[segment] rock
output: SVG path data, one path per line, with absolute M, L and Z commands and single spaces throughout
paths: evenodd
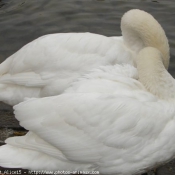
M 162 166 L 157 169 L 157 175 L 175 175 L 175 159 L 170 162 Z
M 1 120 L 0 124 L 0 128 L 21 128 L 21 126 L 20 126 L 18 121 L 15 118 L 13 113 L 13 109 L 12 107 L 1 102 L 0 103 L 0 122 Z

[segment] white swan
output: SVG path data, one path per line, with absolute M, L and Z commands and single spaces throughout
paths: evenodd
M 74 33 L 52 34 L 41 37 L 26 45 L 21 49 L 10 57 L 0 65 L 0 100 L 10 105 L 14 105 L 24 100 L 25 97 L 43 97 L 61 94 L 72 82 L 82 75 L 95 68 L 105 65 L 112 65 L 126 63 L 133 65 L 135 65 L 135 57 L 139 50 L 147 46 L 155 47 L 160 50 L 163 55 L 165 68 L 168 68 L 169 60 L 169 52 L 168 41 L 163 30 L 157 21 L 149 14 L 143 11 L 135 9 L 129 11 L 122 17 L 121 26 L 123 37 L 108 37 L 96 34 L 86 33 Z
M 21 125 L 30 131 L 26 136 L 10 138 L 6 140 L 7 145 L 0 146 L 0 166 L 18 168 L 24 168 L 36 170 L 65 170 L 73 172 L 77 170 L 92 171 L 98 171 L 102 174 L 132 175 L 144 172 L 151 168 L 171 159 L 175 156 L 175 81 L 164 67 L 162 54 L 155 48 L 148 47 L 143 49 L 139 54 L 137 58 L 138 71 L 133 66 L 127 65 L 104 66 L 81 78 L 70 87 L 65 93 L 58 96 L 33 99 L 23 102 L 15 106 L 15 114 Z

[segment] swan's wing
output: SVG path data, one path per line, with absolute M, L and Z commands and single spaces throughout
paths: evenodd
M 48 35 L 41 37 L 26 45 L 17 52 L 7 59 L 0 67 L 0 73 L 3 74 L 5 73 L 14 74 L 26 72 L 32 72 L 37 73 L 44 79 L 52 78 L 56 76 L 63 78 L 74 72 L 79 73 L 86 71 L 101 65 L 113 65 L 117 63 L 122 63 L 126 62 L 129 64 L 133 64 L 130 52 L 124 47 L 122 41 L 117 41 L 111 38 L 100 35 L 88 33 L 69 33 L 65 34 L 54 34 Z
M 18 51 L 16 54 L 12 55 L 12 61 L 13 65 L 11 67 L 10 73 L 17 73 L 32 69 L 34 71 L 39 72 L 43 70 L 47 73 L 48 72 L 54 72 L 58 70 L 58 68 L 62 68 L 74 71 L 74 68 L 80 68 L 80 70 L 83 66 L 85 70 L 85 68 L 92 64 L 99 64 L 104 65 L 120 63 L 125 62 L 125 58 L 131 59 L 131 60 L 128 64 L 132 62 L 132 58 L 129 51 L 127 51 L 123 45 L 123 41 L 110 38 L 111 37 L 106 37 L 102 35 L 87 33 L 65 33 L 67 34 L 61 33 L 63 34 L 52 34 L 41 37 L 28 44 Z M 16 60 L 17 58 L 18 62 Z
M 22 126 L 36 134 L 44 140 L 58 149 L 63 153 L 68 160 L 81 163 L 90 163 L 100 170 L 103 173 L 125 173 L 130 172 L 130 174 L 134 173 L 136 169 L 143 169 L 152 166 L 156 163 L 169 158 L 172 156 L 172 148 L 171 146 L 174 142 L 173 136 L 169 131 L 175 127 L 172 118 L 173 113 L 162 101 L 149 100 L 142 102 L 137 99 L 129 97 L 126 95 L 115 95 L 97 94 L 64 94 L 59 96 L 40 99 L 32 99 L 22 103 L 14 107 L 16 117 Z M 172 135 L 172 140 L 168 139 Z M 157 151 L 161 148 L 161 152 Z M 163 117 L 165 114 L 167 118 Z M 161 155 L 166 155 L 165 157 Z

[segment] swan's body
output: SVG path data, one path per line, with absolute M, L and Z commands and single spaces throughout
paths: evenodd
M 157 50 L 152 48 L 147 48 L 141 51 L 137 60 L 138 70 L 132 66 L 128 65 L 119 65 L 102 67 L 81 78 L 70 87 L 62 94 L 58 96 L 38 99 L 31 99 L 21 103 L 14 107 L 16 117 L 20 122 L 21 125 L 30 131 L 26 136 L 10 138 L 6 140 L 7 145 L 0 147 L 0 166 L 9 167 L 34 169 L 35 170 L 64 170 L 71 171 L 80 170 L 89 171 L 96 170 L 102 174 L 131 175 L 141 173 L 151 168 L 171 159 L 175 156 L 175 100 L 174 96 L 175 92 L 175 81 L 163 66 L 161 53 Z M 149 87 L 146 80 L 150 81 Z M 158 87 L 157 91 L 154 90 Z
M 64 90 L 68 88 L 70 84 L 82 75 L 95 68 L 102 66 L 120 64 L 126 63 L 135 66 L 135 58 L 138 52 L 143 48 L 147 46 L 151 46 L 159 49 L 164 56 L 164 64 L 166 68 L 168 68 L 169 60 L 169 52 L 167 39 L 163 30 L 157 21 L 149 14 L 140 10 L 131 10 L 124 15 L 121 22 L 121 27 L 123 35 L 122 37 L 108 37 L 96 34 L 86 33 L 51 34 L 39 38 L 28 44 L 11 56 L 4 62 L 0 66 L 0 100 L 11 105 L 14 105 L 24 100 L 25 97 L 43 97 L 61 94 Z

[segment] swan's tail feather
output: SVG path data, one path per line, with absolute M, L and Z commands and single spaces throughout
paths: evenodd
M 17 168 L 32 169 L 36 170 L 40 169 L 44 169 L 48 167 L 52 169 L 56 168 L 62 161 L 66 161 L 66 159 L 61 152 L 54 147 L 53 147 L 49 144 L 43 140 L 39 138 L 36 134 L 30 132 L 23 136 L 9 138 L 5 141 L 7 144 L 0 147 L 0 166 L 10 168 Z M 56 158 L 52 157 L 55 156 Z
M 42 79 L 39 74 L 32 72 L 22 72 L 24 73 L 20 73 L 14 74 L 12 75 L 8 73 L 1 76 L 1 73 L 0 75 L 0 101 L 2 101 L 8 104 L 13 105 L 17 104 L 22 101 L 24 101 L 24 98 L 27 97 L 29 98 L 34 97 L 40 97 L 40 92 L 41 88 L 46 86 L 48 82 Z M 1 72 L 1 68 L 0 71 Z
M 60 160 L 67 161 L 67 159 L 60 150 L 59 150 L 53 146 L 46 142 L 35 134 L 35 133 L 29 131 L 25 136 L 13 137 L 6 139 L 6 143 L 15 147 L 20 147 L 24 149 L 24 148 L 26 149 L 33 150 L 38 152 L 38 151 L 48 155 L 52 157 L 54 157 Z
M 17 104 L 22 101 L 24 101 L 24 98 L 27 97 L 39 97 L 40 95 L 40 89 L 45 86 L 47 85 L 47 81 L 43 80 L 39 74 L 32 72 L 22 72 L 11 74 L 9 68 L 10 70 L 10 66 L 12 58 L 10 57 L 2 63 L 0 65 L 0 101 L 4 102 L 8 104 L 13 105 Z
M 0 82 L 0 101 L 13 106 L 14 105 L 15 105 L 25 100 L 26 97 L 30 98 L 31 97 L 38 97 L 39 95 L 39 91 L 40 93 L 39 89 L 35 88 L 26 88 L 22 86 L 11 85 L 5 84 L 1 84 Z
M 24 168 L 22 164 L 24 164 L 23 159 L 24 161 L 23 156 L 25 155 L 20 154 L 21 149 L 19 148 L 14 147 L 9 145 L 4 145 L 0 147 L 0 165 L 1 167 L 10 168 Z
M 6 168 L 19 168 L 35 170 L 50 170 L 54 171 L 59 170 L 66 170 L 73 171 L 78 169 L 79 168 L 83 170 L 90 170 L 90 169 L 92 165 L 88 164 L 76 163 L 69 160 L 64 156 L 60 150 L 46 142 L 30 131 L 26 136 L 8 138 L 6 141 L 7 144 L 0 147 L 0 166 Z
M 58 160 L 52 157 L 42 153 L 32 150 L 15 147 L 7 144 L 0 147 L 0 166 L 6 168 L 19 168 L 37 170 L 56 170 L 63 165 L 64 162 Z
M 46 170 L 51 171 L 49 170 L 55 171 L 60 170 L 77 171 L 79 168 L 83 170 L 90 170 L 91 164 L 84 164 L 74 163 L 70 161 L 64 161 L 60 160 L 39 152 L 27 149 L 20 148 L 12 146 L 7 144 L 0 147 L 0 167 L 9 168 L 18 168 L 34 170 Z

